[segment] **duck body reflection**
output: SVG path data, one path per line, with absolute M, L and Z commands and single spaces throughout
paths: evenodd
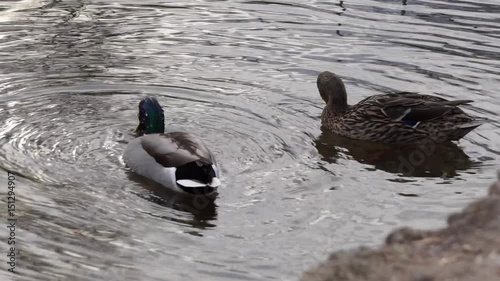
M 415 144 L 399 145 L 394 145 L 382 144 L 359 140 L 355 140 L 332 133 L 327 128 L 322 128 L 322 133 L 315 141 L 315 145 L 323 160 L 332 163 L 336 163 L 338 159 L 347 158 L 351 158 L 360 163 L 374 166 L 374 168 L 403 176 L 426 177 L 442 177 L 449 178 L 457 176 L 457 172 L 466 170 L 472 167 L 475 163 L 470 158 L 457 144 L 450 142 L 439 144 L 429 141 L 423 141 Z
M 156 204 L 162 207 L 166 207 L 164 211 L 150 215 L 159 217 L 171 221 L 199 229 L 203 229 L 215 227 L 215 222 L 217 218 L 217 206 L 215 202 L 218 195 L 217 191 L 209 195 L 199 193 L 194 195 L 181 193 L 165 189 L 161 184 L 128 171 L 128 179 L 139 184 L 141 188 L 131 192 L 141 198 Z

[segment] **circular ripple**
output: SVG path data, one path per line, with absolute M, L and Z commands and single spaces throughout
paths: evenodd
M 19 171 L 30 177 L 52 182 L 62 179 L 66 182 L 96 179 L 107 173 L 123 168 L 119 159 L 127 141 L 132 138 L 131 132 L 137 124 L 137 103 L 146 94 L 157 96 L 165 111 L 167 131 L 188 131 L 197 134 L 215 154 L 224 171 L 232 176 L 252 167 L 272 163 L 284 157 L 295 158 L 308 146 L 310 138 L 294 125 L 294 118 L 287 119 L 283 111 L 278 108 L 270 108 L 265 103 L 248 99 L 243 102 L 249 107 L 242 108 L 242 97 L 228 98 L 222 102 L 213 97 L 209 98 L 189 90 L 178 91 L 174 88 L 163 88 L 164 93 L 158 93 L 159 88 L 142 89 L 142 93 L 126 93 L 117 86 L 114 93 L 105 91 L 83 93 L 70 90 L 40 95 L 35 94 L 30 98 L 6 103 L 2 108 L 0 116 L 7 121 L 0 131 L 3 138 L 0 157 L 4 158 L 4 168 Z M 303 147 L 293 144 L 302 139 Z M 70 173 L 71 177 L 64 177 Z M 89 169 L 95 172 L 88 173 Z

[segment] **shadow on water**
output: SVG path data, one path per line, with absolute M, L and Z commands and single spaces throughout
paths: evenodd
M 409 146 L 393 146 L 354 140 L 333 134 L 325 129 L 322 129 L 322 133 L 315 141 L 315 147 L 322 156 L 323 160 L 327 161 L 331 163 L 336 163 L 339 158 L 345 158 L 344 154 L 363 164 L 373 165 L 377 169 L 391 173 L 395 173 L 404 176 L 427 177 L 442 177 L 451 178 L 457 176 L 457 171 L 464 171 L 470 169 L 474 163 L 461 148 L 454 143 L 441 144 L 427 143 Z
M 215 202 L 217 194 L 210 196 L 200 195 L 186 195 L 168 190 L 164 187 L 157 183 L 128 171 L 127 174 L 129 180 L 139 183 L 144 189 L 141 191 L 134 191 L 133 193 L 141 198 L 161 206 L 192 215 L 192 219 L 185 219 L 177 216 L 173 217 L 162 215 L 153 215 L 172 221 L 180 223 L 201 229 L 215 227 L 216 225 L 209 222 L 217 219 L 217 206 Z

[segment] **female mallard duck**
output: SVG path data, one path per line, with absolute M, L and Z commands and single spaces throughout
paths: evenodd
M 123 155 L 123 159 L 126 165 L 136 173 L 152 180 L 172 190 L 194 194 L 211 194 L 220 185 L 218 168 L 214 156 L 202 142 L 192 134 L 184 132 L 178 132 L 164 133 L 164 117 L 163 110 L 155 98 L 147 97 L 139 102 L 139 124 L 136 130 L 137 137 L 128 144 Z
M 438 97 L 408 92 L 376 95 L 365 98 L 356 105 L 348 105 L 345 87 L 341 79 L 333 73 L 326 71 L 319 74 L 317 84 L 320 94 L 326 105 L 322 114 L 322 125 L 334 133 L 351 138 L 389 144 L 409 144 L 430 141 L 441 143 L 448 141 L 458 140 L 477 127 L 485 122 L 465 113 L 457 106 L 473 102 L 469 100 L 459 100 L 451 101 Z

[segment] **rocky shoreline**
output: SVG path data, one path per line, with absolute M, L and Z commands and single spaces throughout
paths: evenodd
M 302 276 L 301 281 L 352 281 L 356 280 L 385 281 L 451 281 L 474 280 L 487 281 L 500 280 L 500 177 L 497 182 L 491 185 L 487 196 L 472 203 L 459 213 L 453 214 L 448 217 L 448 227 L 434 231 L 424 231 L 407 228 L 403 228 L 393 231 L 386 239 L 385 245 L 378 249 L 361 248 L 353 251 L 342 251 L 333 253 L 326 262 L 307 272 Z

